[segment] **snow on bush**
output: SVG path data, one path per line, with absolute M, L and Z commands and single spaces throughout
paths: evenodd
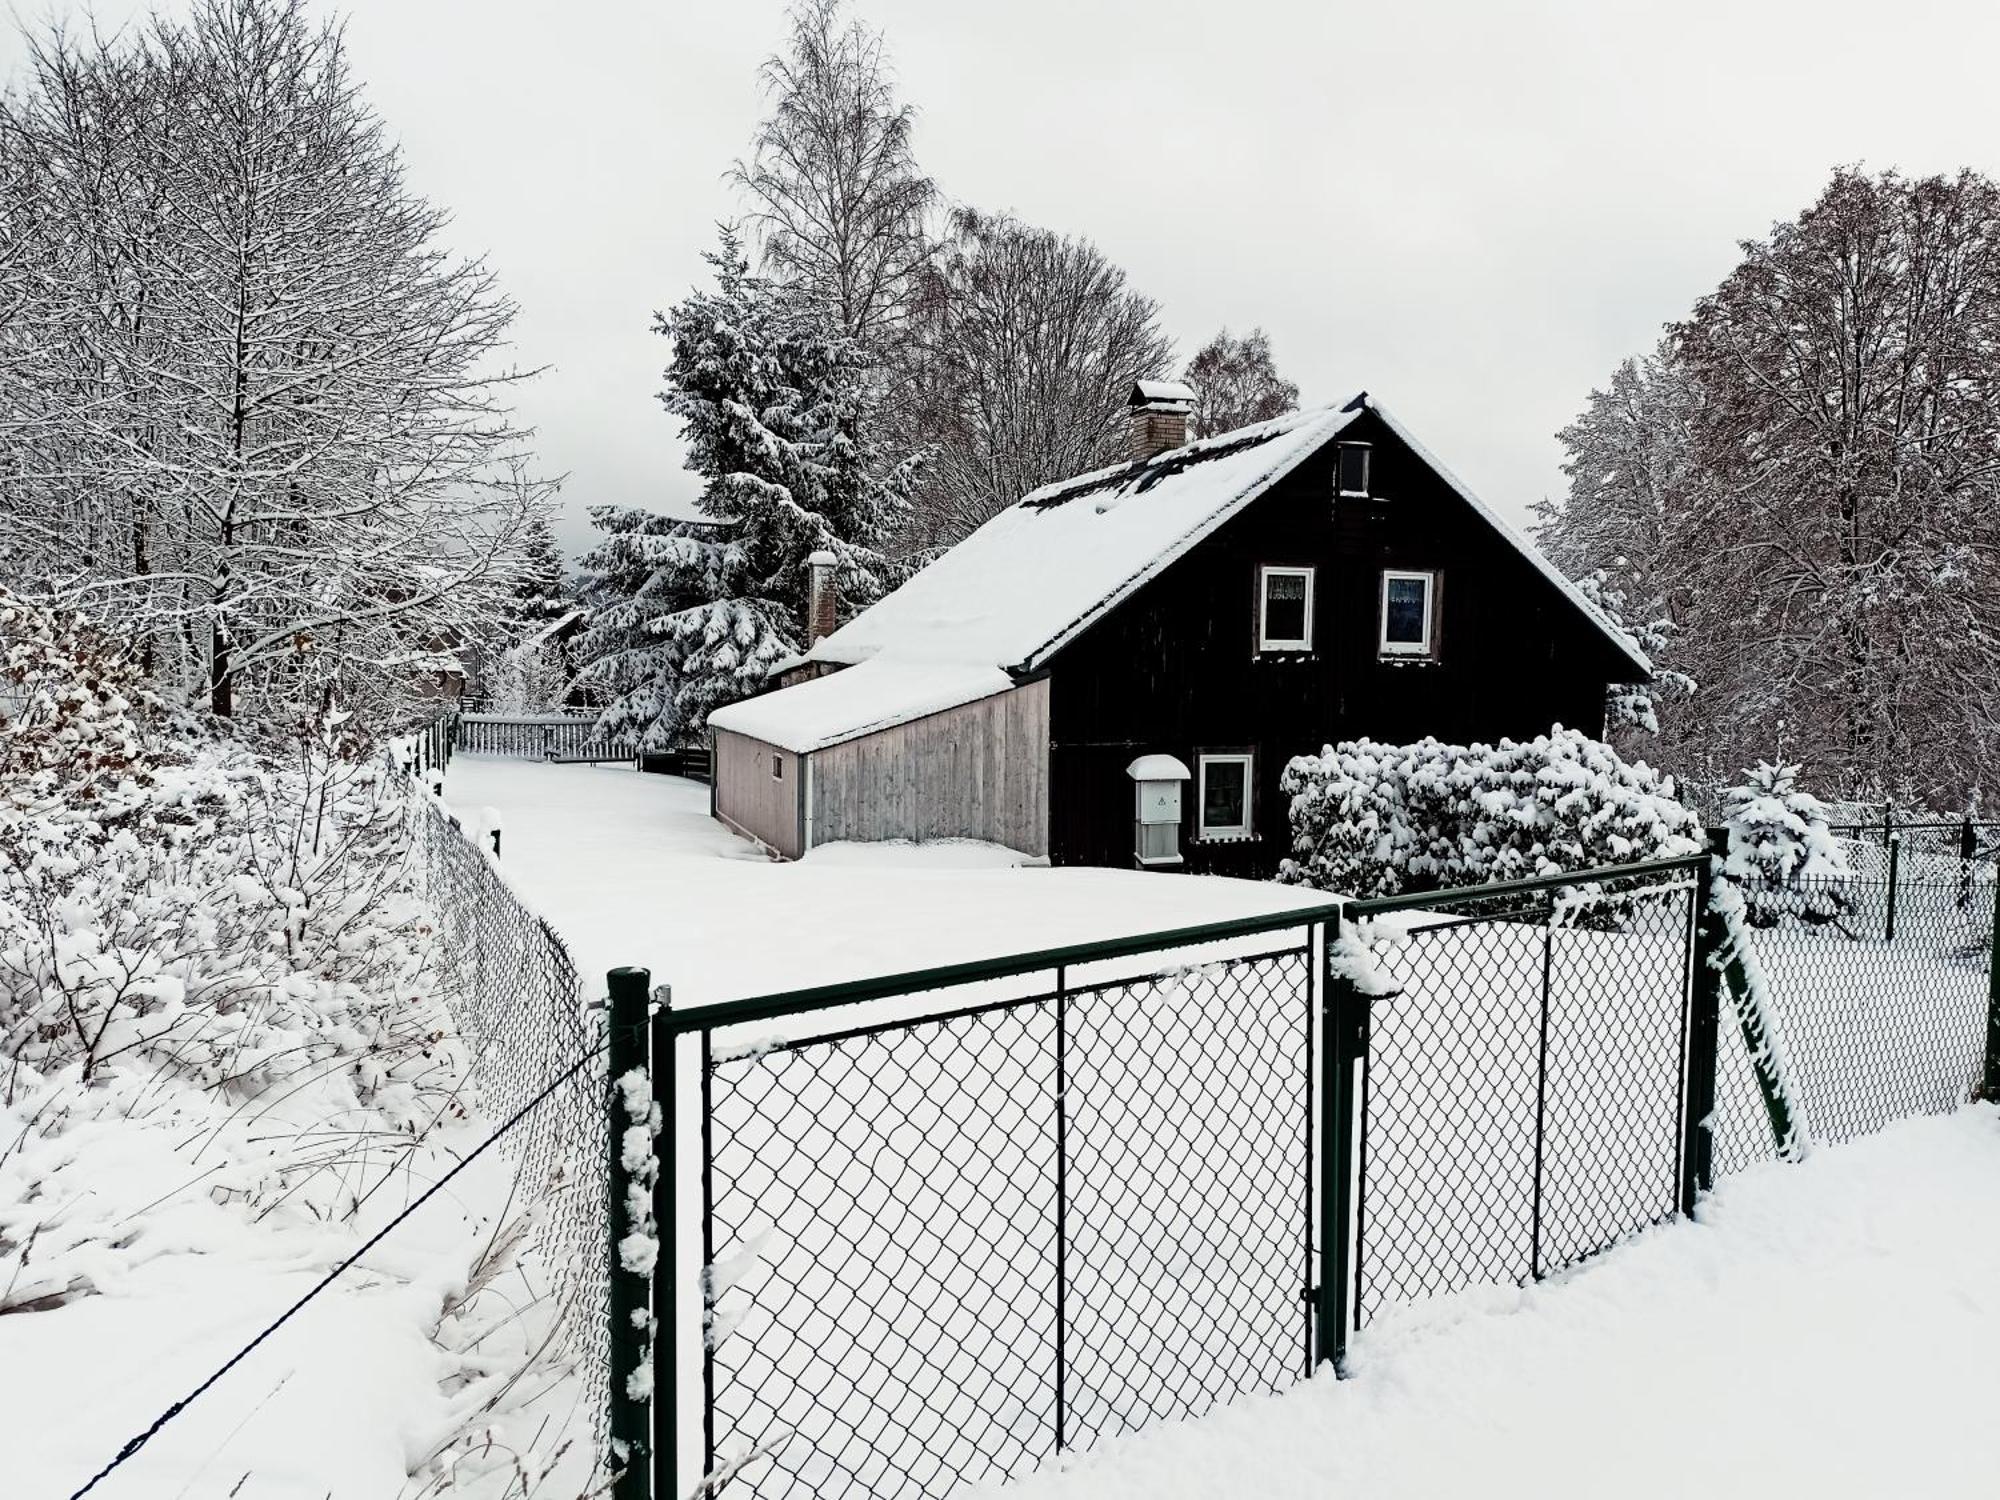
M 379 1131 L 410 1141 L 446 1112 L 463 1067 L 444 1042 L 449 1020 L 425 995 L 423 914 L 410 899 L 398 840 L 403 802 L 384 769 L 332 718 L 261 754 L 238 742 L 146 723 L 146 698 L 118 649 L 78 619 L 10 604 L 0 615 L 7 638 L 0 734 L 0 1121 L 0 1309 L 51 1305 L 99 1290 L 153 1250 L 145 1233 L 133 1233 L 118 1195 L 56 1192 L 55 1172 L 77 1171 L 95 1144 L 121 1148 L 118 1132 L 93 1129 L 139 1113 L 179 1115 L 186 1126 L 235 1117 L 312 1120 L 321 1137 L 291 1154 L 266 1143 L 231 1160 L 233 1132 L 218 1136 L 202 1187 L 211 1202 L 327 1214 L 338 1200 L 341 1132 L 372 1142 L 364 1153 L 380 1167 Z
M 1280 879 L 1358 897 L 1465 886 L 1697 853 L 1702 847 L 1698 819 L 1676 799 L 1673 782 L 1641 762 L 1625 762 L 1609 746 L 1561 726 L 1530 741 L 1460 746 L 1429 738 L 1407 746 L 1352 740 L 1291 761 L 1280 783 L 1289 800 L 1294 854 L 1281 864 Z
M 422 812 L 415 789 L 338 711 L 259 740 L 156 708 L 122 645 L 77 617 L 0 599 L 0 1363 L 12 1317 L 141 1288 L 150 1261 L 202 1254 L 242 1268 L 331 1268 L 485 1135 L 477 1094 L 437 983 L 437 921 L 414 893 L 412 819 Z M 551 1467 L 590 1471 L 591 1435 L 561 1430 L 578 1403 L 553 1324 L 554 1299 L 537 1293 L 532 1210 L 467 1202 L 457 1231 L 430 1229 L 402 1306 L 436 1350 L 438 1410 L 413 1412 L 400 1439 L 417 1492 L 543 1493 Z M 376 1256 L 417 1255 L 416 1242 L 391 1236 Z M 354 1276 L 329 1295 L 365 1294 L 370 1278 Z
M 1746 919 L 1753 927 L 1770 928 L 1788 915 L 1813 925 L 1837 921 L 1853 907 L 1849 887 L 1853 875 L 1843 843 L 1830 832 L 1826 805 L 1798 785 L 1799 766 L 1775 762 L 1762 762 L 1744 773 L 1743 783 L 1728 790 L 1725 801 L 1728 850 L 1722 873 L 1743 893 Z

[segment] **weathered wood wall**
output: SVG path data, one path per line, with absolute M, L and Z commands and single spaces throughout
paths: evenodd
M 813 752 L 810 782 L 810 842 L 814 846 L 841 840 L 972 838 L 994 842 L 1036 856 L 1048 850 L 1048 683 L 1039 681 L 972 703 Z
M 805 773 L 801 756 L 742 734 L 717 729 L 714 738 L 714 778 L 712 798 L 715 816 L 738 831 L 761 841 L 784 858 L 796 858 L 803 851 L 799 778 Z M 781 774 L 772 775 L 774 756 Z

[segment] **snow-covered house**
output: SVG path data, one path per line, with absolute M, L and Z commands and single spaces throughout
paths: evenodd
M 817 640 L 780 688 L 713 713 L 716 816 L 789 858 L 834 840 L 982 838 L 1065 864 L 1155 865 L 1230 873 L 1268 873 L 1287 850 L 1288 829 L 1277 780 L 1289 758 L 1343 738 L 1476 740 L 1541 733 L 1557 723 L 1601 733 L 1606 685 L 1649 678 L 1646 658 L 1548 562 L 1437 463 L 1389 413 L 1365 395 L 1184 445 L 1187 389 L 1149 381 L 1133 391 L 1133 460 L 1032 492 L 852 621 Z

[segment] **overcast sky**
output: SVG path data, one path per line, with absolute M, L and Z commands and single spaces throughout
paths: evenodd
M 1987 3 L 1508 3 L 1096 3 L 1092 0 L 1008 0 L 999 6 L 863 0 L 858 13 L 885 32 L 904 96 L 919 108 L 918 158 L 951 197 L 1095 239 L 1160 306 L 1184 358 L 1219 326 L 1267 328 L 1281 368 L 1320 404 L 1366 389 L 1401 416 L 1447 464 L 1511 518 L 1562 483 L 1555 434 L 1622 357 L 1644 349 L 1734 262 L 1736 242 L 1807 206 L 1835 164 L 2000 174 L 2000 118 L 1989 76 L 2000 47 L 2000 7 Z M 457 248 L 487 254 L 517 302 L 520 359 L 553 367 L 521 401 L 549 470 L 567 473 L 565 542 L 586 542 L 585 505 L 608 501 L 685 510 L 697 487 L 655 394 L 667 351 L 650 318 L 702 277 L 715 222 L 739 210 L 722 176 L 761 113 L 755 68 L 786 34 L 776 0 L 351 0 L 343 10 L 358 74 L 405 147 L 414 185 L 455 212 Z M 99 19 L 114 23 L 143 7 L 100 0 Z M 81 15 L 83 8 L 43 2 L 21 15 Z

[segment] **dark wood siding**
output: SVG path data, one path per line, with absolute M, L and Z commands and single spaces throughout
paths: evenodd
M 1124 768 L 1138 754 L 1166 751 L 1194 766 L 1197 747 L 1255 747 L 1257 784 L 1255 841 L 1210 845 L 1194 842 L 1196 787 L 1184 797 L 1183 842 L 1190 870 L 1267 875 L 1288 849 L 1287 807 L 1277 782 L 1287 760 L 1336 740 L 1363 736 L 1402 743 L 1428 735 L 1459 742 L 1530 736 L 1559 723 L 1600 734 L 1605 684 L 1617 677 L 1620 659 L 1551 584 L 1370 413 L 1342 435 L 1373 443 L 1372 500 L 1334 499 L 1332 449 L 1309 461 L 1068 645 L 1051 661 L 1050 853 L 1057 864 L 1130 864 L 1133 796 Z M 1435 571 L 1440 577 L 1434 660 L 1384 660 L 1379 653 L 1380 578 L 1384 568 Z M 1255 650 L 1258 567 L 1262 565 L 1311 565 L 1315 570 L 1313 651 L 1261 657 Z

